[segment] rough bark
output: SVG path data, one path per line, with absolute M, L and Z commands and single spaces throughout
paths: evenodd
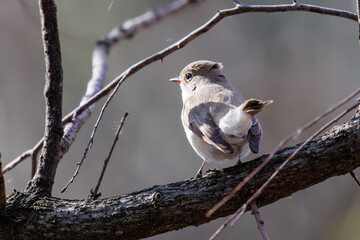
M 160 186 L 156 186 L 126 195 L 103 199 L 67 200 L 49 197 L 42 198 L 25 193 L 17 192 L 9 197 L 7 203 L 7 220 L 0 225 L 0 238 L 33 239 L 45 238 L 58 239 L 139 239 L 194 225 L 196 226 L 230 214 L 240 207 L 251 195 L 295 149 L 298 145 L 282 149 L 276 154 L 274 159 L 257 175 L 248 184 L 245 188 L 210 218 L 205 218 L 205 212 L 220 200 L 247 175 L 265 159 L 266 155 L 246 163 L 241 163 L 229 168 L 209 171 L 200 179 L 183 181 Z M 360 166 L 360 119 L 334 127 L 324 135 L 309 143 L 299 155 L 289 163 L 286 167 L 260 196 L 257 203 L 259 207 L 270 204 L 278 200 L 323 181 L 331 177 L 345 174 Z
M 56 6 L 54 0 L 39 0 L 39 4 L 41 21 L 46 71 L 45 78 L 45 87 L 44 92 L 46 108 L 46 115 L 45 126 L 44 143 L 37 171 L 30 185 L 29 191 L 37 192 L 38 194 L 51 196 L 51 194 L 60 153 L 60 142 L 63 134 L 62 119 L 62 98 L 63 76 L 61 61 L 61 56 L 59 36 L 56 13 Z

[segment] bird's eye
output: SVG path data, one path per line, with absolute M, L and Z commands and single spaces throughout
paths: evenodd
M 191 73 L 187 73 L 185 76 L 186 83 L 187 82 L 189 82 L 193 76 L 192 75 Z

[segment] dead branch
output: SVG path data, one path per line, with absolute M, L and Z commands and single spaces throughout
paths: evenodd
M 119 136 L 125 123 L 127 117 L 129 113 L 127 111 L 123 116 L 120 123 L 120 127 L 119 125 L 118 127 L 114 141 L 108 154 L 108 155 L 104 161 L 104 163 L 99 179 L 97 184 L 94 190 L 91 189 L 90 191 L 91 195 L 92 198 L 98 197 L 102 194 L 100 193 L 98 193 L 99 188 L 101 183 L 106 169 L 109 161 L 111 157 L 113 151 L 119 138 Z
M 258 226 L 258 228 L 260 232 L 263 239 L 264 240 L 270 240 L 270 239 L 264 228 L 264 222 L 261 218 L 260 214 L 257 207 L 256 203 L 253 201 L 251 204 L 252 215 L 254 215 L 256 221 Z
M 358 34 L 359 44 L 360 42 L 360 1 L 358 0 L 356 0 L 357 6 L 357 11 L 358 25 Z
M 0 154 L 0 220 L 1 222 L 6 213 L 6 191 L 4 178 L 1 170 L 2 170 L 1 153 Z
M 64 200 L 56 198 L 33 198 L 27 193 L 18 192 L 10 196 L 7 202 L 7 210 L 8 220 L 6 224 L 0 225 L 0 238 L 4 236 L 31 239 L 37 239 L 46 235 L 56 239 L 82 239 L 86 238 L 97 239 L 139 239 L 190 226 L 203 224 L 217 218 L 227 216 L 237 210 L 271 175 L 299 146 L 299 145 L 283 148 L 265 168 L 257 175 L 232 199 L 209 218 L 205 217 L 205 212 L 231 191 L 237 184 L 260 164 L 267 156 L 262 156 L 250 162 L 243 163 L 229 168 L 209 171 L 200 179 L 184 181 L 150 188 L 122 196 L 95 200 Z M 350 171 L 360 166 L 360 119 L 355 119 L 350 122 L 336 126 L 322 136 L 312 141 L 292 160 L 285 167 L 269 186 L 257 199 L 258 207 L 267 205 L 332 177 L 346 174 Z
M 61 57 L 60 44 L 57 23 L 56 6 L 54 0 L 39 0 L 39 5 L 42 30 L 42 35 L 44 50 L 46 71 L 45 78 L 45 88 L 44 92 L 46 108 L 46 116 L 45 125 L 44 142 L 37 171 L 28 189 L 27 190 L 41 194 L 50 196 L 51 194 L 60 153 L 60 142 L 63 134 L 62 119 L 62 93 L 63 79 Z
M 35 159 L 37 156 L 39 151 L 41 150 L 43 142 L 43 137 L 33 148 L 28 150 L 24 152 L 19 156 L 6 165 L 3 169 L 3 174 L 4 174 L 16 167 L 17 165 L 29 157 L 34 157 L 35 155 Z

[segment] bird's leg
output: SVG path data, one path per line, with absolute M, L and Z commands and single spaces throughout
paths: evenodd
M 195 177 L 195 179 L 202 177 L 202 170 L 206 162 L 204 159 L 203 162 Z

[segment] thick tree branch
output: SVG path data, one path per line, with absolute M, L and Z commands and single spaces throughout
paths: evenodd
M 27 190 L 39 193 L 43 195 L 51 195 L 53 185 L 60 152 L 60 142 L 63 134 L 62 119 L 62 94 L 63 80 L 60 45 L 57 23 L 56 6 L 54 0 L 39 0 L 39 4 L 42 30 L 46 70 L 45 81 L 46 79 L 44 93 L 45 97 L 46 109 L 45 132 L 44 137 L 44 144 L 40 158 L 39 166 L 35 175 L 32 181 L 31 187 Z
M 273 160 L 242 189 L 237 195 L 221 208 L 210 218 L 205 218 L 205 212 L 232 190 L 235 186 L 265 159 L 266 155 L 260 157 L 250 162 L 239 164 L 230 168 L 208 171 L 203 178 L 195 180 L 188 180 L 161 186 L 156 186 L 137 192 L 122 196 L 96 200 L 63 200 L 55 198 L 32 198 L 26 193 L 16 193 L 9 197 L 7 210 L 8 220 L 5 225 L 0 225 L 0 238 L 7 234 L 18 238 L 37 239 L 43 236 L 50 236 L 55 239 L 82 239 L 86 238 L 97 239 L 137 239 L 151 236 L 193 225 L 197 226 L 217 218 L 229 215 L 238 209 L 270 176 L 274 171 L 299 145 L 282 149 L 276 154 Z M 309 143 L 284 169 L 258 198 L 257 202 L 259 207 L 270 204 L 278 200 L 323 181 L 331 177 L 345 174 L 360 166 L 360 118 L 347 123 L 334 127 L 322 136 Z

